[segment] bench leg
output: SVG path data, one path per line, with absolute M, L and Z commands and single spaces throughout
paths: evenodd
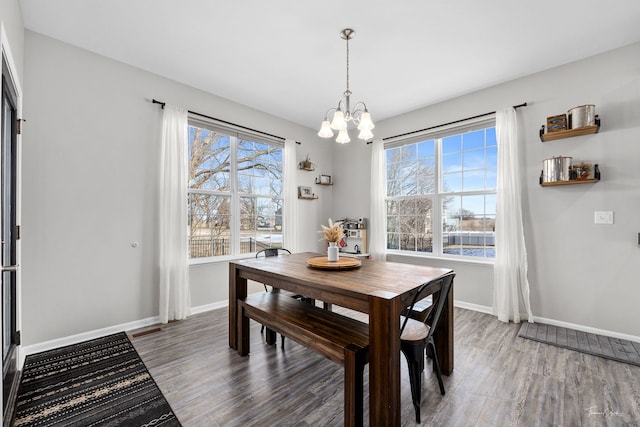
M 363 425 L 363 376 L 365 360 L 362 348 L 350 344 L 344 351 L 345 358 L 344 363 L 344 423 L 345 427 L 354 427 Z
M 240 356 L 248 356 L 250 349 L 250 345 L 249 318 L 244 315 L 245 311 L 243 303 L 239 301 L 238 304 L 237 309 L 238 325 L 240 325 L 238 336 L 238 352 Z

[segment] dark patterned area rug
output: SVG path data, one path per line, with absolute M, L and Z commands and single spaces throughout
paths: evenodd
M 120 333 L 61 348 L 27 356 L 18 393 L 13 426 L 147 426 L 173 427 L 181 425 L 125 333 Z
M 537 323 L 530 323 L 524 322 L 521 327 L 518 336 L 529 339 L 589 354 L 639 366 L 640 366 L 640 344 L 632 341 L 604 336 L 561 327 Z

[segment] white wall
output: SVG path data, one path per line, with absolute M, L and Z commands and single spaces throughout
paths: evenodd
M 26 345 L 57 339 L 152 317 L 158 314 L 156 216 L 159 136 L 162 109 L 149 101 L 154 98 L 186 107 L 191 110 L 303 142 L 298 148 L 299 161 L 308 153 L 323 173 L 331 173 L 331 145 L 319 139 L 312 130 L 80 49 L 26 30 L 25 35 L 25 116 L 28 121 L 24 129 L 23 266 L 23 338 Z M 193 307 L 227 300 L 228 292 L 228 262 L 194 266 L 190 270 Z M 320 248 L 316 231 L 331 213 L 331 188 L 325 188 L 317 201 L 300 201 L 301 223 L 299 233 L 301 250 L 316 250 Z M 298 171 L 299 184 L 314 186 L 312 173 Z M 132 242 L 140 242 L 140 247 L 132 248 Z
M 523 184 L 525 234 L 528 246 L 529 276 L 533 314 L 542 318 L 640 337 L 640 310 L 636 307 L 640 297 L 640 248 L 637 244 L 640 222 L 640 43 L 513 81 L 377 123 L 375 131 L 377 137 L 386 137 L 492 111 L 527 101 L 529 106 L 518 111 L 520 131 L 522 135 L 522 167 L 519 173 Z M 594 103 L 603 123 L 599 134 L 545 143 L 540 142 L 537 132 L 548 116 L 560 114 L 575 106 Z M 538 184 L 543 159 L 560 155 L 572 156 L 577 160 L 589 160 L 599 164 L 603 180 L 597 184 L 541 188 Z M 456 299 L 471 304 L 491 306 L 493 271 L 486 265 L 452 263 L 448 265 L 458 272 L 455 289 Z M 338 177 L 346 170 L 356 170 L 358 176 L 368 174 L 369 151 L 362 145 L 353 144 L 347 148 L 338 147 L 334 153 L 334 168 Z M 352 196 L 351 187 L 337 185 L 334 191 L 334 210 L 344 204 L 357 213 L 368 209 L 368 199 Z M 611 210 L 615 212 L 615 225 L 593 225 L 594 211 Z M 405 261 L 444 266 L 448 263 L 422 258 L 410 258 Z M 358 179 L 358 188 L 368 195 L 368 179 Z M 349 155 L 336 155 L 342 150 Z M 403 260 L 399 256 L 389 260 Z

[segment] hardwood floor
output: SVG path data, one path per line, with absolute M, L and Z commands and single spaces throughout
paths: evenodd
M 517 337 L 519 325 L 503 323 L 486 314 L 455 308 L 455 369 L 452 375 L 444 377 L 446 396 L 440 396 L 435 375 L 427 368 L 423 377 L 422 426 L 640 426 L 640 367 L 633 366 L 548 345 Z M 228 316 L 226 308 L 192 316 L 188 320 L 167 324 L 163 331 L 132 338 L 133 343 L 184 427 L 199 426 L 326 426 L 343 425 L 343 368 L 290 340 L 286 340 L 284 352 L 279 346 L 267 346 L 258 323 L 251 323 L 251 356 L 242 358 L 228 347 Z M 416 426 L 404 356 L 402 362 L 402 425 Z M 365 424 L 368 424 L 368 393 L 365 393 Z M 368 372 L 365 368 L 365 391 L 368 387 Z

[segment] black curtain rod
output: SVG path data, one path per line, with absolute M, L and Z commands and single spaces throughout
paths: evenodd
M 385 141 L 387 140 L 410 135 L 438 128 L 466 121 L 491 115 L 496 113 L 496 110 L 491 112 L 485 113 L 470 117 L 462 119 L 457 120 L 450 122 L 429 127 L 422 129 L 401 134 L 384 138 L 381 140 Z M 513 106 L 514 110 L 515 109 L 528 106 L 526 102 Z M 370 141 L 366 144 L 370 144 L 374 141 Z
M 285 138 L 280 136 L 275 135 L 237 124 L 223 120 L 200 113 L 189 110 L 188 109 L 188 113 L 209 119 L 246 130 L 264 135 L 285 141 Z M 161 105 L 163 109 L 166 104 L 165 102 L 159 101 L 155 99 L 152 99 L 152 103 Z M 301 142 L 295 141 L 297 145 L 301 145 Z

